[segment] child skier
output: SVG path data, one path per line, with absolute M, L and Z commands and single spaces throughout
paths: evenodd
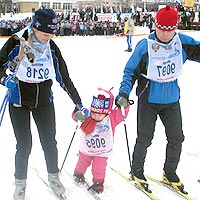
M 113 95 L 110 91 L 112 88 L 108 91 L 98 88 L 98 90 L 102 92 L 96 97 L 94 95 L 90 110 L 89 117 L 83 121 L 80 127 L 81 131 L 81 139 L 79 153 L 79 158 L 74 171 L 74 176 L 73 174 L 74 180 L 78 183 L 84 183 L 85 179 L 84 175 L 88 167 L 92 164 L 93 185 L 88 188 L 99 194 L 103 192 L 104 188 L 104 182 L 108 157 L 112 154 L 113 150 L 113 139 L 115 131 L 115 127 L 121 122 L 123 121 L 123 116 L 120 107 L 116 108 L 117 109 L 112 109 L 114 99 Z M 73 118 L 76 122 L 80 120 L 78 116 L 80 111 L 74 113 Z M 125 108 L 125 116 L 127 116 L 129 110 L 129 106 Z

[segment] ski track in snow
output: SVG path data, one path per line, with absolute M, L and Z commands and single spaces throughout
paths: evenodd
M 68 66 L 70 76 L 79 92 L 85 107 L 89 107 L 92 99 L 93 93 L 99 86 L 103 88 L 108 89 L 114 86 L 113 94 L 117 95 L 118 90 L 122 77 L 124 67 L 131 54 L 123 51 L 126 49 L 126 41 L 125 37 L 106 37 L 102 36 L 84 37 L 73 37 L 58 37 L 53 39 L 58 45 Z M 198 200 L 200 200 L 200 185 L 197 181 L 199 177 L 200 156 L 195 156 L 196 152 L 200 152 L 199 145 L 200 141 L 199 128 L 199 115 L 200 110 L 199 105 L 200 98 L 198 92 L 200 65 L 197 63 L 187 61 L 184 66 L 183 73 L 179 80 L 179 84 L 181 89 L 181 101 L 183 120 L 183 127 L 185 136 L 185 140 L 183 144 L 183 150 L 177 172 L 187 191 Z M 1 184 L 1 195 L 7 199 L 11 200 L 14 190 L 14 164 L 15 146 L 16 144 L 7 108 L 0 129 L 0 146 L 1 154 L 0 177 L 2 177 L 3 184 Z M 71 118 L 71 113 L 74 109 L 74 105 L 69 97 L 60 87 L 58 83 L 54 82 L 53 89 L 56 113 L 57 127 L 57 136 L 59 156 L 59 166 L 61 166 L 76 126 L 76 124 Z M 43 152 L 39 140 L 35 124 L 32 120 L 33 145 L 29 163 L 28 178 L 27 183 L 26 200 L 41 200 L 39 199 L 52 200 L 57 199 L 42 181 L 37 176 L 31 167 L 36 167 L 42 177 L 47 179 L 47 175 Z M 162 179 L 162 171 L 165 155 L 166 139 L 163 126 L 158 118 L 156 126 L 155 135 L 151 146 L 148 150 L 145 165 L 145 173 L 158 179 Z M 121 178 L 108 167 L 105 182 L 105 191 L 102 195 L 102 200 L 113 199 L 117 200 L 126 199 L 147 200 L 149 198 Z M 125 174 L 128 174 L 130 170 L 125 137 L 123 123 L 116 128 L 114 149 L 114 153 L 108 160 L 108 165 L 120 170 Z M 88 194 L 73 183 L 73 181 L 62 171 L 60 178 L 66 188 L 66 195 L 69 200 L 89 200 Z M 126 120 L 127 129 L 131 155 L 135 144 L 136 134 L 136 99 L 134 88 L 129 98 L 135 100 L 135 104 L 131 108 L 129 115 Z M 72 174 L 78 158 L 77 156 L 79 144 L 79 132 L 77 132 L 64 165 L 65 170 Z M 180 200 L 180 198 L 166 188 L 162 188 L 149 181 L 150 187 L 161 200 Z M 3 86 L 0 86 L 0 104 L 3 100 L 6 90 Z M 91 168 L 88 168 L 85 176 L 90 182 L 92 179 Z M 133 49 L 136 44 L 143 36 L 133 36 Z M 185 32 L 197 39 L 199 38 L 199 32 Z M 3 38 L 0 41 L 1 47 L 7 39 Z

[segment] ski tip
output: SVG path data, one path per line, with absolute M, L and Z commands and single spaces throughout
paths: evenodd
M 67 200 L 67 198 L 65 194 L 64 193 L 60 195 L 61 199 L 66 200 Z

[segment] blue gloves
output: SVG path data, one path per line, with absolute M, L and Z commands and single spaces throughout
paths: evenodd
M 16 78 L 11 75 L 10 75 L 6 77 L 4 81 L 4 85 L 9 89 L 14 89 L 16 87 L 17 83 L 17 78 Z
M 78 121 L 82 121 L 81 122 L 85 120 L 89 115 L 89 110 L 85 108 L 84 109 L 82 104 L 78 104 L 75 108 L 75 110 L 73 112 L 72 116 L 74 120 L 78 122 Z
M 120 94 L 116 97 L 115 102 L 116 106 L 121 107 L 127 108 L 125 107 L 127 107 L 129 102 L 129 98 L 127 94 L 123 93 L 121 94 Z

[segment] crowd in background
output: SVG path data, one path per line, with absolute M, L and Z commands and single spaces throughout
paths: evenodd
M 119 14 L 118 17 L 117 21 L 113 22 L 114 21 L 98 21 L 97 17 L 93 18 L 92 14 L 88 15 L 80 15 L 78 19 L 72 18 L 68 15 L 64 15 L 63 13 L 59 14 L 58 13 L 59 25 L 59 30 L 58 28 L 57 36 L 72 36 L 76 35 L 83 36 L 104 35 L 118 35 L 123 33 L 124 21 L 124 20 L 120 18 Z M 18 31 L 22 29 L 30 23 L 31 19 L 29 16 L 28 18 L 21 20 L 1 20 L 0 23 L 0 36 L 9 36 Z M 151 28 L 153 20 L 152 14 L 137 11 L 135 15 L 132 14 L 131 16 L 134 20 L 135 21 L 135 25 L 140 26 L 147 26 Z
M 58 33 L 58 35 L 64 36 L 75 35 L 85 36 L 102 35 L 119 35 L 123 33 L 124 27 L 124 20 L 122 19 L 118 19 L 117 22 L 107 21 L 98 21 L 86 20 L 86 21 L 81 19 L 77 21 L 63 18 L 65 19 L 60 19 L 60 27 Z M 138 14 L 130 16 L 134 19 L 136 27 L 137 26 L 146 26 L 150 28 L 152 27 L 153 19 L 152 14 L 150 14 L 142 12 L 138 12 L 136 13 Z
M 111 11 L 113 12 L 117 12 L 117 21 L 98 21 L 98 16 L 94 12 L 92 8 L 88 10 L 84 10 L 74 11 L 79 13 L 79 17 L 76 16 L 72 17 L 70 13 L 58 13 L 59 24 L 59 28 L 56 36 L 72 36 L 77 35 L 82 36 L 105 35 L 119 35 L 123 34 L 124 20 L 120 16 L 120 12 L 113 10 Z M 26 17 L 28 18 L 17 20 L 0 20 L 0 36 L 9 36 L 18 31 L 22 29 L 30 23 L 32 17 Z M 134 21 L 136 26 L 145 26 L 152 30 L 153 28 L 154 18 L 157 8 L 153 7 L 149 13 L 147 10 L 137 11 L 133 13 L 132 9 L 128 10 L 125 10 L 125 12 L 131 13 L 131 17 L 132 17 Z M 192 29 L 192 25 L 194 21 L 200 21 L 199 12 L 194 12 L 194 10 L 186 10 L 182 7 L 176 7 L 179 11 L 179 20 L 182 25 L 182 29 Z M 109 8 L 108 10 L 104 10 L 104 12 L 110 12 Z

